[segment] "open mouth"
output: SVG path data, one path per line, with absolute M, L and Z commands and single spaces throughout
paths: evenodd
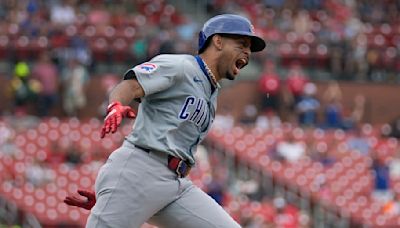
M 235 66 L 239 69 L 241 69 L 247 65 L 248 63 L 248 61 L 244 58 L 240 58 L 242 59 L 238 59 L 235 63 Z

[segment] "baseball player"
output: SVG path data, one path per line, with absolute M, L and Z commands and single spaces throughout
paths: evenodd
M 95 185 L 95 193 L 79 190 L 79 194 L 85 196 L 88 200 L 81 200 L 76 197 L 68 197 L 64 200 L 68 204 L 92 210 L 85 227 L 92 228 L 116 228 L 139 227 L 146 222 L 162 227 L 179 227 L 190 228 L 223 227 L 229 228 L 240 227 L 215 201 L 186 178 L 195 161 L 193 156 L 197 145 L 203 140 L 210 128 L 215 115 L 217 95 L 220 87 L 218 83 L 221 79 L 235 80 L 242 68 L 248 64 L 251 52 L 262 51 L 266 45 L 263 39 L 255 35 L 253 27 L 249 20 L 241 16 L 229 14 L 224 14 L 208 19 L 199 34 L 198 56 L 177 54 L 171 55 L 158 55 L 148 62 L 136 66 L 126 72 L 121 82 L 114 88 L 109 97 L 109 104 L 100 137 L 115 132 L 124 117 L 136 118 L 133 130 L 125 139 L 121 147 L 114 151 L 99 171 Z M 134 99 L 141 99 L 137 114 L 127 105 Z

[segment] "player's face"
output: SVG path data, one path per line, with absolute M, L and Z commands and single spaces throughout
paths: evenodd
M 225 75 L 225 79 L 226 78 L 230 80 L 234 80 L 236 76 L 240 73 L 240 70 L 248 64 L 251 52 L 250 48 L 251 44 L 251 40 L 248 36 L 232 35 L 227 35 L 229 36 L 224 35 L 223 38 L 222 52 L 220 64 L 221 71 L 222 71 L 220 75 Z

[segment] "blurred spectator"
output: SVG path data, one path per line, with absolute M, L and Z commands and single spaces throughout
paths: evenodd
M 249 104 L 245 106 L 242 114 L 239 119 L 239 121 L 241 124 L 250 125 L 254 124 L 257 118 L 258 112 L 257 107 L 253 104 Z
M 197 37 L 197 25 L 193 19 L 191 18 L 185 18 L 185 23 L 178 26 L 177 28 L 177 32 L 179 36 L 183 41 L 188 42 L 192 42 L 194 38 L 195 40 Z
M 255 125 L 255 127 L 266 130 L 280 128 L 282 122 L 280 118 L 276 113 L 272 111 L 267 111 L 269 112 L 264 113 L 264 115 L 259 115 L 256 120 Z
M 322 201 L 327 202 L 331 201 L 332 200 L 333 192 L 327 180 L 327 178 L 325 174 L 320 174 L 314 179 L 316 180 L 315 183 L 318 187 L 319 185 L 319 195 Z
M 281 91 L 281 105 L 280 103 L 281 108 L 281 112 L 280 112 L 282 117 L 287 117 L 282 120 L 286 122 L 297 123 L 298 120 L 295 111 L 295 103 L 294 98 L 292 94 L 287 86 L 282 86 Z
M 26 16 L 20 18 L 21 22 L 19 25 L 22 32 L 22 33 L 28 37 L 38 37 L 43 31 L 41 30 L 46 30 L 46 26 L 40 26 L 45 23 L 44 19 L 38 14 L 33 12 L 29 13 L 24 15 Z
M 279 44 L 290 44 L 292 51 L 298 48 L 298 41 L 310 46 L 310 53 L 297 58 L 301 62 L 314 62 L 318 57 L 311 54 L 314 47 L 326 47 L 329 56 L 325 55 L 326 61 L 331 63 L 330 70 L 325 63 L 321 69 L 321 64 L 312 65 L 311 70 L 323 70 L 333 76 L 341 76 L 359 80 L 371 79 L 376 80 L 389 80 L 389 74 L 395 74 L 395 62 L 398 56 L 396 51 L 397 39 L 392 37 L 396 30 L 396 24 L 399 13 L 398 3 L 394 1 L 326 1 L 317 0 L 287 1 L 272 0 L 254 1 L 241 1 L 209 0 L 204 3 L 209 13 L 214 14 L 225 12 L 232 12 L 246 14 L 255 21 L 255 27 L 268 39 Z M 196 45 L 192 45 L 197 37 L 192 34 L 196 25 L 190 20 L 191 16 L 184 18 L 180 12 L 174 6 L 163 1 L 118 1 L 117 6 L 109 1 L 95 1 L 91 2 L 71 0 L 55 1 L 39 1 L 33 0 L 14 5 L 14 1 L 2 1 L 0 7 L 0 17 L 4 20 L 0 30 L 10 39 L 18 38 L 22 35 L 34 38 L 41 36 L 48 37 L 52 45 L 58 42 L 53 42 L 54 36 L 60 36 L 65 42 L 74 34 L 82 35 L 81 28 L 93 26 L 94 34 L 87 34 L 87 41 L 91 42 L 92 37 L 113 31 L 117 33 L 127 25 L 134 27 L 132 40 L 137 40 L 138 57 L 146 53 L 143 59 L 149 59 L 157 53 L 169 53 L 173 51 L 186 52 L 192 52 L 196 50 Z M 148 37 L 147 48 L 141 33 L 142 27 L 151 34 L 158 34 L 157 38 Z M 282 57 L 282 64 L 287 58 L 291 61 L 299 56 L 287 55 L 281 56 L 273 50 L 272 57 Z M 265 62 L 265 55 L 254 55 L 258 62 Z M 28 39 L 29 44 L 34 40 Z M 131 50 L 127 49 L 125 55 Z M 173 44 L 177 47 L 172 48 Z
M 293 23 L 294 23 L 292 10 L 287 8 L 286 8 L 282 10 L 280 17 L 277 17 L 277 25 L 280 30 L 284 32 L 287 32 L 293 30 Z
M 216 127 L 221 129 L 227 131 L 231 130 L 234 126 L 235 122 L 234 118 L 232 114 L 232 108 L 230 105 L 226 104 L 222 104 L 219 108 L 215 116 L 213 127 Z
M 288 90 L 292 95 L 294 99 L 294 102 L 293 107 L 296 106 L 302 97 L 306 83 L 308 82 L 308 78 L 304 73 L 302 68 L 300 64 L 296 63 L 294 63 L 290 68 L 287 77 L 286 82 L 285 82 L 288 88 Z
M 68 148 L 65 155 L 65 162 L 70 165 L 73 166 L 75 166 L 81 163 L 82 161 L 81 154 L 82 156 L 82 154 L 72 142 L 71 144 Z
M 74 34 L 76 35 L 71 34 L 70 36 L 66 37 L 64 33 L 58 29 L 54 29 L 52 37 L 52 43 L 56 46 L 52 50 L 52 56 L 60 71 L 68 66 L 69 62 L 73 59 L 77 59 L 80 63 L 87 66 L 92 63 L 92 53 L 87 43 L 88 41 L 83 38 L 81 34 Z M 73 29 L 70 30 L 74 31 Z
M 287 133 L 282 141 L 278 142 L 276 147 L 276 151 L 278 158 L 282 159 L 285 161 L 293 163 L 297 162 L 297 161 L 305 155 L 305 148 L 306 150 L 304 143 L 296 140 L 295 136 L 291 133 Z
M 11 136 L 15 134 L 15 132 L 9 125 L 2 121 L 0 121 L 0 144 L 3 143 L 8 140 Z
M 352 50 L 349 54 L 349 59 L 347 59 L 345 63 L 346 63 L 345 68 L 347 72 L 348 75 L 355 76 L 354 78 L 350 78 L 356 80 L 365 81 L 365 77 L 367 74 L 368 66 L 366 61 L 367 49 L 368 51 L 367 44 L 367 39 L 365 35 L 363 34 L 359 34 L 352 42 Z
M 310 157 L 313 160 L 320 163 L 326 167 L 328 167 L 332 165 L 332 164 L 336 162 L 336 159 L 334 155 L 335 151 L 335 142 L 331 142 L 329 145 L 327 142 L 319 141 L 315 140 L 313 137 L 309 137 L 306 142 L 307 149 L 307 153 Z
M 342 118 L 343 110 L 341 101 L 342 95 L 342 93 L 339 85 L 337 81 L 331 81 L 323 95 L 324 101 L 324 127 L 329 128 L 341 128 L 342 126 Z
M 294 17 L 293 28 L 297 35 L 302 36 L 307 33 L 310 32 L 312 24 L 312 22 L 309 14 L 308 11 L 304 10 L 299 10 Z
M 245 228 L 254 228 L 265 227 L 269 227 L 272 225 L 267 223 L 262 216 L 254 214 L 246 214 L 242 212 L 244 214 L 242 218 L 240 220 L 240 224 Z
M 48 116 L 50 111 L 56 102 L 58 97 L 59 88 L 58 79 L 59 74 L 58 74 L 56 66 L 52 63 L 49 54 L 46 52 L 41 53 L 38 61 L 33 68 L 32 73 L 32 78 L 36 79 L 41 85 L 41 90 L 38 96 L 38 112 L 39 116 Z
M 265 0 L 263 1 L 265 5 L 265 6 L 269 8 L 269 7 L 277 9 L 281 8 L 285 2 L 285 0 Z
M 91 64 L 92 58 L 92 54 L 90 49 L 89 48 L 87 41 L 82 38 L 81 36 L 77 35 L 70 37 L 69 43 L 69 47 L 66 51 L 66 55 L 61 59 L 66 62 L 67 62 L 72 58 L 76 58 L 78 62 L 80 62 L 82 65 L 87 66 Z
M 352 107 L 351 113 L 347 116 L 345 118 L 343 122 L 344 128 L 347 129 L 351 129 L 358 128 L 362 121 L 363 123 L 366 106 L 366 98 L 363 94 L 358 94 L 354 97 L 354 101 Z
M 88 72 L 85 66 L 76 59 L 73 58 L 69 60 L 68 66 L 64 70 L 62 74 L 63 78 L 62 80 L 63 86 L 63 106 L 64 110 L 68 116 L 77 116 L 82 108 L 86 105 L 86 101 L 85 86 L 89 78 Z
M 202 169 L 206 170 L 210 169 L 210 160 L 208 154 L 207 148 L 201 144 L 197 146 L 197 147 L 195 155 L 194 155 L 199 166 L 201 166 Z M 219 179 L 220 181 L 224 181 L 225 176 L 224 168 L 221 168 L 222 171 L 217 173 L 215 173 L 218 180 Z M 216 171 L 216 169 L 211 170 L 214 171 Z
M 275 69 L 275 65 L 272 61 L 268 60 L 265 64 L 263 73 L 262 74 L 259 81 L 259 87 L 261 94 L 261 100 L 262 112 L 267 112 L 271 111 L 278 112 L 279 108 L 279 97 L 280 83 L 280 79 Z
M 349 135 L 348 140 L 347 138 L 347 143 L 349 150 L 351 150 L 355 151 L 364 155 L 368 155 L 371 149 L 370 145 L 367 138 L 363 133 L 361 127 L 356 127 L 358 128 L 354 128 Z
M 331 100 L 336 100 L 341 101 L 342 99 L 343 94 L 338 81 L 334 80 L 330 80 L 332 81 L 329 81 L 328 85 L 324 93 L 323 92 L 323 97 L 324 101 L 328 102 Z
M 16 146 L 14 142 L 16 134 L 14 129 L 13 129 L 7 125 L 1 122 L 0 123 L 0 154 L 3 154 L 11 156 L 15 155 L 20 152 L 20 149 Z
M 75 1 L 62 0 L 64 1 L 56 1 L 59 2 L 55 4 L 51 7 L 50 14 L 51 21 L 56 25 L 68 25 L 74 23 L 76 20 L 76 16 L 75 11 L 72 4 Z
M 305 126 L 315 126 L 317 123 L 318 111 L 320 107 L 320 103 L 315 96 L 317 89 L 315 84 L 313 83 L 307 83 L 304 87 L 304 94 L 296 106 L 296 112 L 298 113 L 299 123 L 300 125 Z
M 2 172 L 0 176 L 0 181 L 2 181 L 2 183 L 8 183 L 15 187 L 21 188 L 26 182 L 26 177 L 24 172 L 22 175 L 16 172 L 15 171 L 15 167 L 11 164 L 4 163 L 2 162 L 3 168 Z M 11 157 L 7 156 L 2 156 L 2 159 L 12 159 Z
M 274 223 L 276 227 L 289 228 L 295 228 L 300 226 L 299 221 L 299 210 L 295 207 L 287 203 L 285 199 L 281 197 L 276 197 L 273 201 L 273 203 L 276 209 L 276 214 L 274 219 Z
M 24 115 L 28 113 L 28 104 L 32 104 L 36 102 L 38 94 L 41 90 L 41 86 L 39 82 L 35 80 L 30 78 L 30 70 L 28 64 L 24 62 L 18 62 L 14 68 L 14 76 L 11 82 L 11 87 L 10 85 L 12 95 L 14 99 L 14 110 L 15 114 L 20 115 Z
M 379 202 L 383 203 L 383 204 L 388 202 L 393 197 L 392 192 L 390 188 L 390 179 L 389 168 L 387 164 L 385 163 L 384 159 L 380 158 L 375 154 L 373 156 L 372 170 L 374 178 L 374 187 L 372 195 L 373 198 Z
M 140 63 L 145 61 L 148 59 L 146 59 L 148 55 L 148 48 L 149 42 L 148 44 L 148 39 L 142 30 L 139 30 L 137 37 L 132 43 L 130 50 L 135 62 Z
M 400 213 L 400 197 L 398 193 L 395 193 L 393 199 L 389 200 L 383 207 L 383 211 L 385 214 L 394 215 L 399 215 Z
M 323 4 L 324 1 L 322 0 L 302 0 L 302 5 L 305 9 L 310 10 L 316 10 L 321 8 Z
M 398 180 L 400 177 L 400 148 L 398 148 L 394 155 L 391 158 L 389 162 L 389 164 L 390 178 L 394 180 Z
M 6 138 L 4 142 L 0 142 L 0 154 L 3 154 L 11 156 L 16 156 L 17 154 L 21 154 L 22 152 L 15 143 L 15 138 L 14 136 L 10 136 Z
M 50 147 L 47 152 L 47 156 L 45 160 L 50 166 L 55 167 L 65 162 L 66 158 L 65 156 L 65 152 L 63 148 L 61 148 L 57 142 L 52 142 Z
M 298 215 L 299 227 L 300 228 L 311 228 L 312 226 L 312 221 L 310 217 L 311 217 L 308 211 L 306 210 L 300 210 Z
M 390 124 L 386 125 L 387 126 L 385 131 L 383 132 L 382 132 L 384 136 L 389 137 L 400 138 L 400 117 L 398 117 L 393 120 Z
M 206 189 L 207 189 L 206 193 L 212 198 L 220 205 L 223 206 L 224 201 L 223 203 L 224 192 L 226 191 L 224 181 L 225 180 L 221 179 L 221 175 L 217 173 L 212 171 L 212 176 L 211 181 L 207 184 Z
M 344 48 L 342 44 L 334 44 L 336 45 L 331 45 L 330 50 L 330 69 L 332 72 L 334 78 L 338 78 L 345 74 L 343 74 L 343 69 L 345 53 Z
M 236 184 L 239 191 L 239 194 L 242 194 L 246 196 L 246 198 L 247 198 L 254 201 L 261 201 L 263 193 L 263 190 L 261 186 L 259 178 L 254 178 L 254 177 L 247 180 L 238 180 Z
M 97 28 L 98 29 L 104 29 L 105 26 L 110 24 L 111 17 L 110 12 L 106 7 L 104 4 L 94 4 L 91 9 L 88 15 L 88 20 L 89 24 L 95 25 Z
M 46 164 L 41 161 L 37 160 L 36 160 L 32 163 L 27 165 L 25 174 L 27 181 L 34 185 L 35 187 L 39 187 L 54 180 L 54 174 L 52 170 L 46 166 Z
M 360 94 L 357 94 L 354 99 L 354 103 L 353 110 L 351 114 L 351 118 L 353 122 L 353 125 L 357 126 L 358 125 L 363 122 L 366 105 L 366 98 L 364 95 Z
M 162 41 L 159 48 L 159 54 L 171 54 L 176 53 L 176 45 L 177 45 L 174 40 L 164 40 L 166 41 Z

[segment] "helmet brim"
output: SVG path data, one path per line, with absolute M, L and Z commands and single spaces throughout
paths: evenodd
M 251 46 L 250 48 L 251 52 L 259 52 L 263 50 L 266 46 L 266 43 L 262 38 L 252 34 L 248 33 L 243 34 L 242 32 L 240 35 L 240 32 L 227 32 L 223 33 L 215 33 L 218 34 L 223 34 L 234 35 L 245 36 L 250 37 L 251 41 Z M 200 53 L 202 53 L 208 45 L 210 39 L 214 34 L 213 34 L 207 38 L 204 37 L 207 37 L 203 34 L 205 33 L 200 32 L 199 37 L 199 39 L 202 39 L 200 43 L 204 44 L 200 47 L 199 52 Z
M 261 38 L 257 36 L 251 35 L 248 36 L 251 38 L 251 48 L 250 48 L 252 52 L 259 52 L 263 50 L 266 46 L 266 45 L 265 41 Z
M 245 36 L 250 37 L 251 41 L 251 46 L 250 48 L 251 52 L 259 52 L 263 50 L 266 46 L 266 42 L 260 37 L 253 34 L 255 33 L 244 33 L 240 31 L 231 31 L 233 32 L 218 33 L 221 34 L 227 34 L 232 35 Z

